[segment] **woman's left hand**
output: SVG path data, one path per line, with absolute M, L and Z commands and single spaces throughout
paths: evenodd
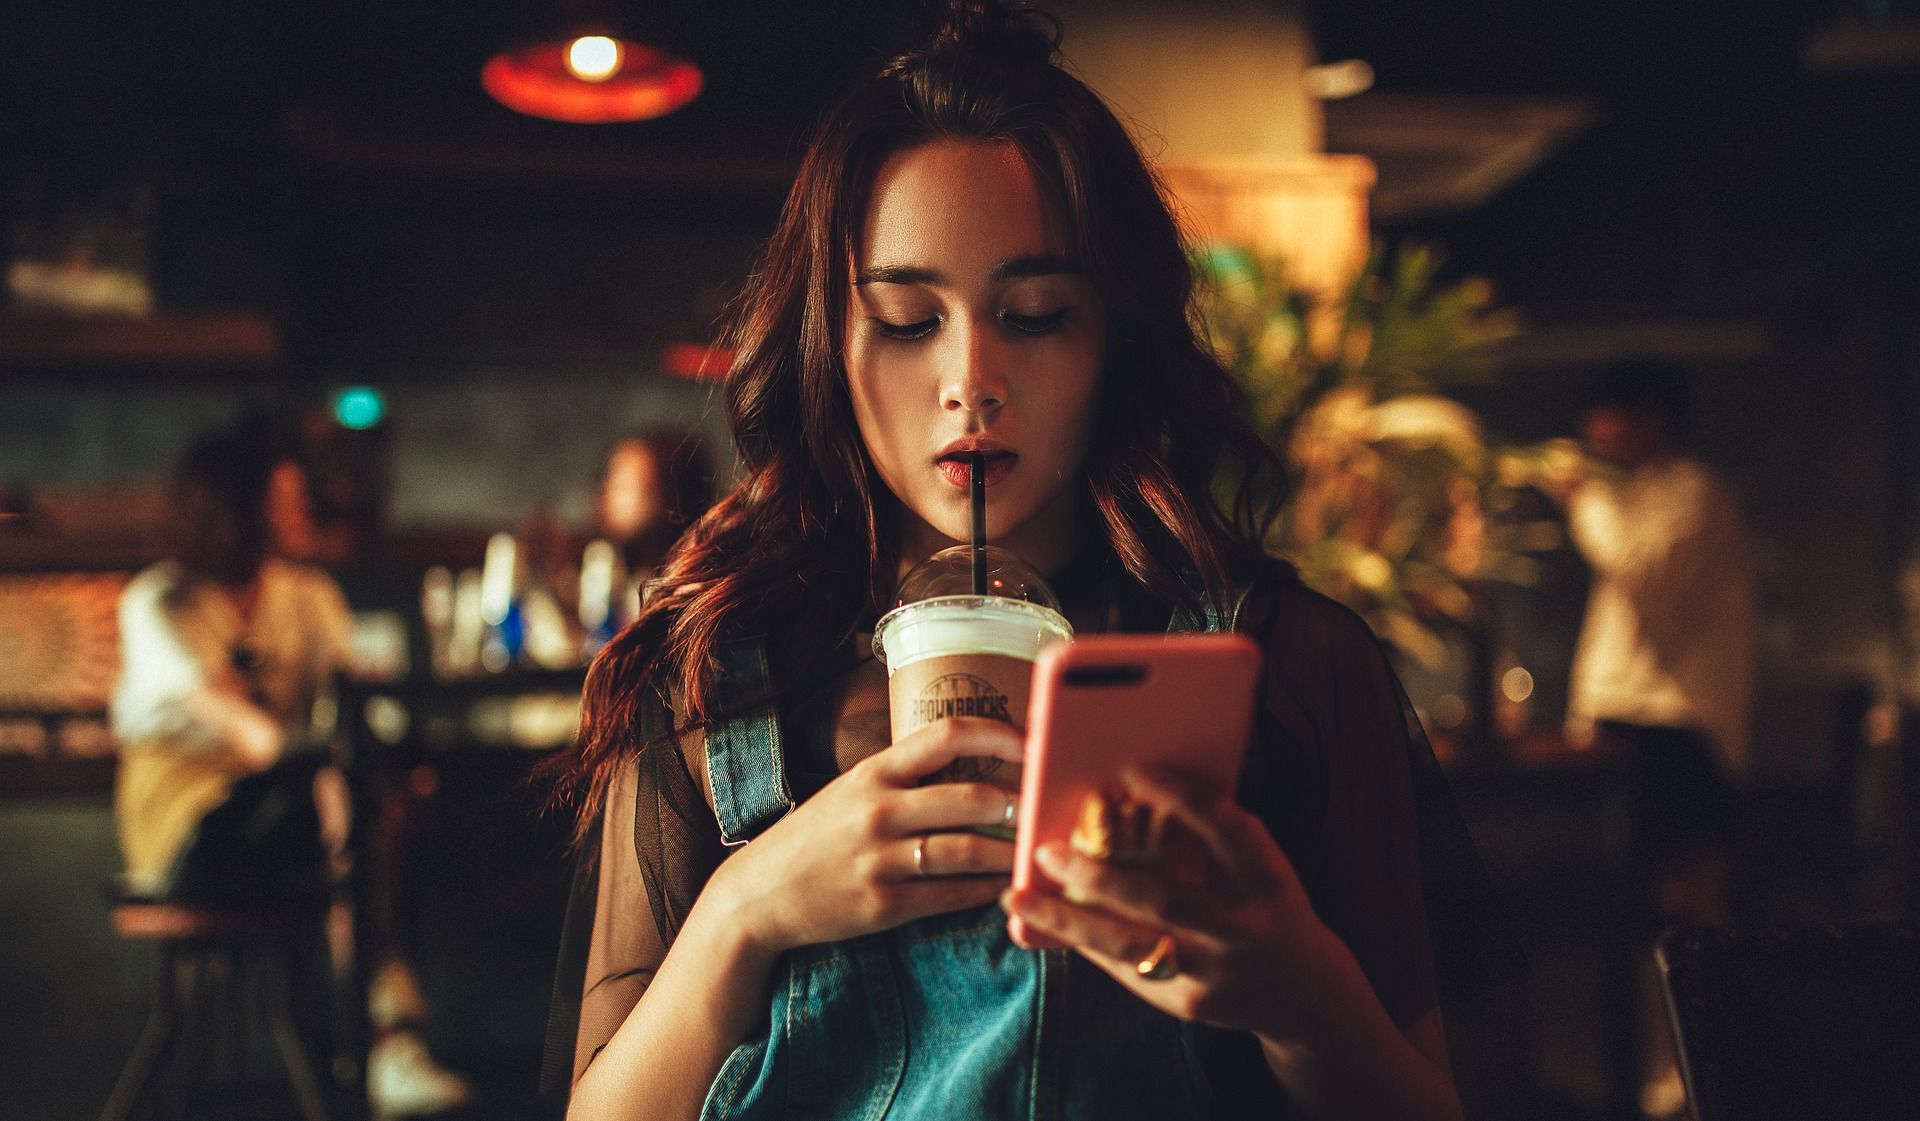
M 1122 776 L 1128 795 L 1149 808 L 1162 836 L 1157 857 L 1141 865 L 1120 866 L 1076 853 L 1065 842 L 1052 842 L 1035 851 L 1041 869 L 1086 902 L 1076 904 L 1054 894 L 1030 890 L 1003 894 L 1002 905 L 1036 931 L 1080 952 L 1150 1004 L 1174 1016 L 1252 1032 L 1274 1042 L 1297 1038 L 1338 995 L 1325 990 L 1348 972 L 1332 965 L 1346 951 L 1314 912 L 1293 867 L 1261 822 L 1209 783 L 1187 774 L 1156 771 Z M 1171 937 L 1172 976 L 1143 977 L 1142 966 L 1160 949 L 1163 937 Z

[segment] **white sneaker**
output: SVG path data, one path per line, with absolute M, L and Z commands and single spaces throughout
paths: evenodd
M 368 1057 L 367 1072 L 367 1093 L 375 1118 L 379 1121 L 443 1112 L 465 1104 L 472 1096 L 472 1089 L 466 1080 L 438 1065 L 430 1055 L 423 1040 L 413 1032 L 396 1032 L 385 1037 L 375 1044 Z

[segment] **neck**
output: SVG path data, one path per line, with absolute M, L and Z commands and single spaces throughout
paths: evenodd
M 250 579 L 240 583 L 220 582 L 218 585 L 242 620 L 250 619 L 258 600 L 261 584 L 260 574 L 257 570 Z
M 1623 468 L 1628 474 L 1662 466 L 1672 461 L 1677 454 L 1674 448 L 1662 447 L 1645 453 Z

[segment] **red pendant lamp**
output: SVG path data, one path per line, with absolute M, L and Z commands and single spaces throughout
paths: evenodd
M 564 122 L 592 124 L 634 121 L 660 117 L 690 103 L 703 89 L 703 75 L 697 66 L 664 50 L 618 34 L 602 19 L 573 19 L 565 22 L 565 34 L 511 48 L 493 56 L 482 69 L 482 85 L 497 102 L 521 114 Z

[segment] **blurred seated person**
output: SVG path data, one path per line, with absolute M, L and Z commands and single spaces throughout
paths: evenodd
M 111 717 L 123 751 L 116 784 L 116 817 L 130 881 L 155 894 L 207 904 L 316 894 L 329 886 L 328 852 L 343 843 L 347 822 L 346 787 L 313 740 L 313 707 L 335 672 L 348 666 L 350 619 L 342 592 L 326 574 L 281 557 L 299 550 L 312 530 L 301 468 L 262 437 L 225 429 L 195 440 L 178 465 L 170 486 L 168 557 L 130 580 L 119 605 L 122 670 L 112 698 Z
M 131 887 L 172 901 L 214 906 L 258 906 L 263 902 L 326 901 L 339 877 L 351 811 L 345 780 L 328 762 L 313 713 L 337 672 L 351 669 L 350 618 L 343 594 L 328 574 L 288 558 L 307 555 L 314 531 L 305 473 L 293 456 L 256 426 L 237 425 L 201 436 L 182 455 L 169 485 L 168 557 L 133 577 L 119 601 L 121 670 L 111 702 L 111 720 L 122 749 L 115 790 L 116 822 Z M 398 963 L 381 968 L 370 999 L 381 1034 L 368 1064 L 369 1091 L 384 1116 L 429 1112 L 456 1105 L 469 1094 L 465 1082 L 433 1065 L 417 1037 L 399 1030 L 398 1015 L 422 1015 L 410 970 Z
M 687 526 L 702 515 L 714 499 L 714 473 L 701 438 L 693 432 L 659 432 L 624 436 L 609 449 L 599 473 L 591 535 L 613 547 L 603 558 L 612 561 L 608 611 L 600 626 L 603 641 L 638 613 L 640 593 Z M 581 617 L 591 633 L 600 613 L 589 603 Z M 596 593 L 585 590 L 595 582 L 590 574 L 583 583 L 582 601 L 591 600 Z M 590 551 L 584 568 L 591 574 L 594 554 Z

